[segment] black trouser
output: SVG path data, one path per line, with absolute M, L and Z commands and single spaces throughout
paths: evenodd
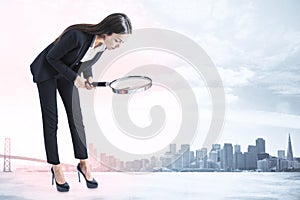
M 44 140 L 47 158 L 47 162 L 51 164 L 60 164 L 58 153 L 57 138 L 57 126 L 58 122 L 57 105 L 57 89 L 61 97 L 67 114 L 69 126 L 71 133 L 72 140 L 74 151 L 75 158 L 82 159 L 87 159 L 88 157 L 86 145 L 86 139 L 84 127 L 82 119 L 78 90 L 73 83 L 69 81 L 62 77 L 58 77 L 39 83 L 37 83 L 39 94 L 41 106 L 43 122 Z

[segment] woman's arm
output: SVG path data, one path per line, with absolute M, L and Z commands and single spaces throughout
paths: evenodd
M 79 43 L 78 42 L 78 36 L 76 30 L 73 30 L 66 32 L 47 54 L 46 57 L 47 60 L 55 70 L 62 74 L 68 79 L 73 82 L 74 82 L 76 78 L 78 75 L 69 67 L 61 60 L 67 53 L 77 47 Z
M 83 73 L 83 77 L 87 79 L 89 77 L 93 77 L 92 68 L 93 65 L 98 61 L 101 56 L 103 52 L 98 52 L 93 59 L 82 63 L 80 68 L 84 70 Z

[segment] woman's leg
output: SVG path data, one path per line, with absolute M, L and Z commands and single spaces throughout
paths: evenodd
M 47 162 L 55 165 L 60 164 L 58 153 L 57 140 L 57 127 L 58 119 L 57 110 L 56 87 L 57 86 L 56 79 L 51 79 L 37 84 L 38 88 L 41 107 L 43 123 L 44 141 L 47 159 Z
M 88 157 L 87 149 L 86 144 L 86 137 L 83 122 L 81 110 L 78 90 L 74 85 L 74 84 L 64 78 L 59 78 L 57 81 L 57 87 L 60 95 L 64 104 L 68 119 L 69 126 L 71 134 L 75 158 L 80 159 L 87 159 Z
M 80 161 L 80 165 L 81 169 L 85 175 L 87 179 L 87 180 L 92 181 L 93 179 L 92 175 L 91 174 L 90 163 L 89 165 L 88 159 L 81 159 Z
M 58 121 L 57 108 L 57 94 L 56 96 L 57 83 L 56 79 L 51 79 L 37 84 L 39 93 L 41 107 L 42 113 L 43 124 L 44 140 L 45 147 L 47 159 L 47 163 L 53 164 L 53 168 L 55 175 L 55 179 L 57 183 L 61 184 L 65 183 L 64 175 L 60 164 L 58 152 L 57 139 L 57 125 Z

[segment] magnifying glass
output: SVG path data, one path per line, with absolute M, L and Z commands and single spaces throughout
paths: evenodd
M 152 79 L 148 77 L 144 76 L 127 76 L 122 78 L 116 79 L 110 82 L 95 82 L 89 83 L 87 80 L 86 84 L 87 83 L 95 87 L 109 87 L 113 90 L 111 91 L 118 94 L 127 94 L 144 91 L 148 89 L 152 86 Z

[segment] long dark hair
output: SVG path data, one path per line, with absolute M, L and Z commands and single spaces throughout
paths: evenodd
M 129 19 L 125 14 L 121 13 L 113 13 L 108 16 L 99 23 L 97 24 L 78 24 L 72 25 L 65 29 L 61 35 L 53 42 L 57 43 L 65 33 L 71 30 L 76 29 L 89 34 L 98 35 L 102 38 L 104 34 L 111 35 L 112 33 L 121 34 L 131 34 L 132 32 L 132 28 L 131 23 Z

